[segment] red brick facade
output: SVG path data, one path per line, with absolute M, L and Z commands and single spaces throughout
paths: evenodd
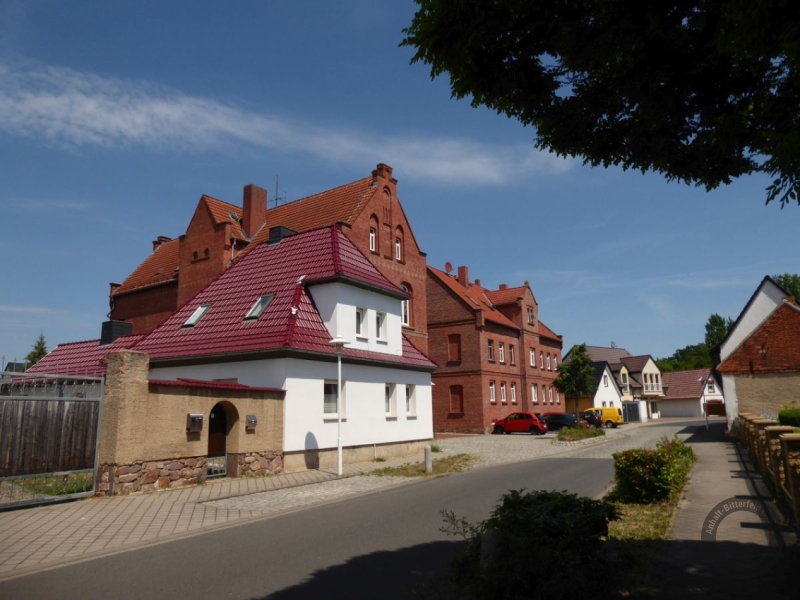
M 244 188 L 243 208 L 206 196 L 202 196 L 185 234 L 175 241 L 161 236 L 154 244 L 154 252 L 120 286 L 112 284 L 111 319 L 132 322 L 134 333 L 143 333 L 152 329 L 223 272 L 235 256 L 250 247 L 267 240 L 269 228 L 284 226 L 300 233 L 335 222 L 345 223 L 344 233 L 391 282 L 406 289 L 413 297 L 408 303 L 408 325 L 403 330 L 418 349 L 427 353 L 426 256 L 419 248 L 397 194 L 397 180 L 392 177 L 392 168 L 380 163 L 370 177 L 267 211 L 267 191 L 251 184 Z
M 800 373 L 800 308 L 789 301 L 784 301 L 761 326 L 757 329 L 717 368 L 722 375 L 746 375 L 792 373 Z
M 527 282 L 517 289 L 504 286 L 494 291 L 481 287 L 479 281 L 469 282 L 467 268 L 460 267 L 458 277 L 428 267 L 427 283 L 429 354 L 441 367 L 433 375 L 434 431 L 456 431 L 482 433 L 491 431 L 493 421 L 518 410 L 543 412 L 563 410 L 563 399 L 552 386 L 557 364 L 561 361 L 561 339 L 538 321 L 538 305 Z M 531 365 L 531 350 L 536 361 Z M 532 389 L 535 385 L 536 391 L 535 402 Z

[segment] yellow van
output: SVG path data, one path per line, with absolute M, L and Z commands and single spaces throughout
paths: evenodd
M 613 407 L 593 407 L 587 410 L 598 413 L 601 418 L 602 422 L 605 427 L 611 427 L 615 428 L 620 424 L 624 423 L 623 413 L 621 408 Z

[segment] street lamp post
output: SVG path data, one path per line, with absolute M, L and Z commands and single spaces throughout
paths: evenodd
M 703 390 L 701 396 L 701 402 L 705 416 L 706 423 L 706 427 L 707 431 L 709 430 L 708 411 L 705 401 L 705 395 L 708 377 L 701 377 L 698 381 L 703 383 Z
M 342 361 L 343 347 L 350 343 L 340 335 L 338 335 L 328 343 L 336 347 L 338 369 L 337 392 L 337 441 L 338 475 L 342 477 L 343 471 L 342 445 L 341 432 L 341 426 L 342 408 L 341 404 L 342 388 Z

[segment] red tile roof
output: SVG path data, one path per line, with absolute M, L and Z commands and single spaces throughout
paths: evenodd
M 210 389 L 221 389 L 232 390 L 278 392 L 283 393 L 286 391 L 279 388 L 250 386 L 234 382 L 228 382 L 201 380 L 185 378 L 178 378 L 175 380 L 149 380 L 150 384 L 162 385 L 169 386 L 198 387 Z
M 179 264 L 179 239 L 176 238 L 162 244 L 139 265 L 123 282 L 113 293 L 114 295 L 140 288 L 167 282 L 176 278 L 176 270 Z
M 523 297 L 525 290 L 525 286 L 518 286 L 518 287 L 494 290 L 493 291 L 487 290 L 486 294 L 490 301 L 495 305 L 499 305 L 515 303 L 519 298 Z
M 144 335 L 129 335 L 120 337 L 110 345 L 101 346 L 98 339 L 92 340 L 60 344 L 27 371 L 29 372 L 56 375 L 75 375 L 98 376 L 105 375 L 106 367 L 102 360 L 108 352 L 113 351 L 132 348 Z
M 231 230 L 232 236 L 241 241 L 247 241 L 247 237 L 243 233 L 241 225 L 243 209 L 227 202 L 205 195 L 201 196 L 201 202 L 204 202 L 215 225 L 226 223 L 230 223 L 232 226 Z
M 552 339 L 556 341 L 561 342 L 562 338 L 553 332 L 550 328 L 546 326 L 543 322 L 539 321 L 538 325 L 540 337 L 544 336 Z
M 331 280 L 351 281 L 399 298 L 408 297 L 399 288 L 387 280 L 377 269 L 347 238 L 338 226 L 331 226 L 284 238 L 278 245 L 261 244 L 255 247 L 140 342 L 135 350 L 148 353 L 153 361 L 169 359 L 251 353 L 284 348 L 289 348 L 331 355 L 336 351 L 329 343 L 331 337 L 308 293 L 306 286 Z M 437 366 L 404 339 L 402 357 L 345 348 L 345 356 L 430 368 Z M 258 319 L 246 322 L 244 317 L 259 297 L 272 293 L 273 299 Z M 185 322 L 201 305 L 210 305 L 208 312 L 192 327 L 184 327 Z
M 456 276 L 444 272 L 429 266 L 428 270 L 462 300 L 463 303 L 473 311 L 483 310 L 485 319 L 504 326 L 519 330 L 519 327 L 499 311 L 495 307 L 488 297 L 485 289 L 479 285 L 471 284 L 466 288 L 460 284 Z
M 662 376 L 662 380 L 665 391 L 664 400 L 688 399 L 686 398 L 698 399 L 702 396 L 705 384 L 705 380 L 709 378 L 711 373 L 709 368 L 684 371 L 663 372 Z

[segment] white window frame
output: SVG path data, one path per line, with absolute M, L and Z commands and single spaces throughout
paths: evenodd
M 209 303 L 207 304 L 203 304 L 197 307 L 183 325 L 183 327 L 194 327 L 202 318 L 208 311 L 212 305 Z
M 401 321 L 402 325 L 406 326 L 410 326 L 410 299 L 405 299 L 401 301 Z M 410 293 L 410 291 L 406 285 L 403 283 L 400 287 L 405 293 Z
M 544 370 L 544 355 L 543 351 L 541 351 L 539 352 L 540 364 L 540 369 Z
M 356 307 L 356 338 L 368 339 L 367 313 L 367 309 L 360 307 Z
M 495 381 L 490 381 L 489 384 L 489 396 L 490 402 L 495 403 L 496 403 Z
M 553 369 L 554 371 L 557 370 L 558 362 L 557 363 L 557 358 L 554 354 L 553 359 Z
M 490 339 L 489 341 L 488 339 L 488 360 L 490 361 L 494 361 L 494 341 Z
M 531 388 L 532 396 L 532 403 L 538 405 L 539 402 L 538 397 L 538 384 L 532 384 Z
M 506 384 L 505 382 L 501 382 L 500 387 L 500 395 L 501 403 L 505 404 L 506 402 L 507 404 L 506 388 Z
M 402 261 L 402 242 L 400 238 L 396 236 L 395 241 L 395 259 L 398 261 Z
M 536 353 L 535 348 L 530 348 L 529 350 L 530 366 L 534 368 L 536 367 Z
M 604 386 L 604 387 L 608 387 L 608 377 L 609 376 L 605 375 L 603 376 Z
M 338 387 L 338 380 L 324 380 L 323 385 L 323 419 L 338 419 L 338 411 L 329 412 L 326 410 L 325 403 L 325 386 L 332 385 L 335 392 Z M 341 399 L 340 397 L 342 412 L 342 419 L 344 419 L 346 414 L 346 382 L 342 379 Z M 336 395 L 334 394 L 334 404 Z
M 547 370 L 552 370 L 551 367 L 551 356 L 548 352 L 547 357 Z
M 385 394 L 384 398 L 385 402 L 384 409 L 385 407 L 385 416 L 388 418 L 393 418 L 397 416 L 396 395 L 396 384 L 392 383 L 385 383 Z
M 517 403 L 516 392 L 516 383 L 512 382 L 510 385 L 510 395 L 512 404 L 516 404 Z
M 712 380 L 708 380 L 707 383 L 707 393 L 710 394 L 715 394 L 715 382 Z
M 376 312 L 376 337 L 377 341 L 382 342 L 387 341 L 386 322 L 386 313 L 380 312 Z
M 548 386 L 549 401 L 551 405 L 554 403 L 553 396 L 553 388 L 550 386 Z
M 408 417 L 416 416 L 416 385 L 412 384 L 406 384 L 405 388 L 406 390 L 406 413 Z
M 498 346 L 498 354 L 499 362 L 501 363 L 505 363 L 505 352 L 504 343 L 499 341 Z
M 513 344 L 509 344 L 509 362 L 511 365 L 515 365 L 515 348 Z
M 374 227 L 370 227 L 369 232 L 369 247 L 371 252 L 376 252 L 376 243 L 377 233 Z

